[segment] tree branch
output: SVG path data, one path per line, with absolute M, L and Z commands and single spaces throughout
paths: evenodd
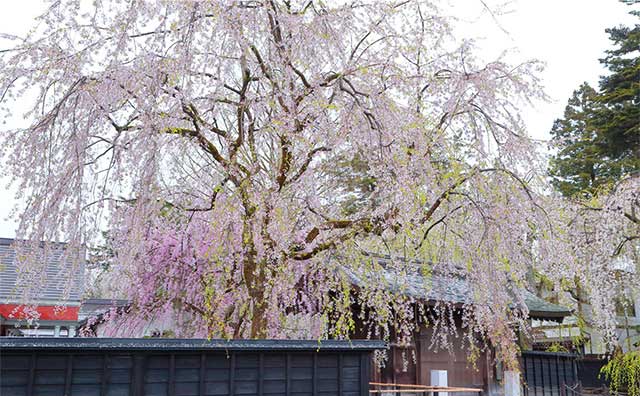
M 319 152 L 324 152 L 331 151 L 331 149 L 327 147 L 323 146 L 321 147 L 315 148 L 308 153 L 305 161 L 296 174 L 291 178 L 290 182 L 292 183 L 296 181 L 305 173 L 313 159 L 315 155 Z

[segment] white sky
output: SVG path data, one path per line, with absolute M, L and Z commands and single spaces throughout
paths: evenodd
M 551 101 L 547 103 L 539 103 L 534 107 L 524 108 L 522 112 L 531 136 L 546 140 L 554 119 L 561 117 L 567 100 L 573 91 L 585 80 L 597 86 L 598 76 L 606 72 L 597 61 L 610 46 L 605 29 L 622 24 L 630 26 L 638 21 L 627 13 L 633 9 L 639 10 L 640 6 L 628 6 L 616 0 L 516 0 L 507 7 L 510 13 L 496 16 L 499 27 L 488 13 L 478 16 L 481 9 L 479 0 L 451 0 L 455 14 L 470 23 L 460 33 L 470 38 L 480 38 L 481 56 L 490 61 L 506 49 L 516 50 L 520 60 L 535 58 L 545 62 L 547 66 L 541 77 Z M 0 13 L 0 33 L 24 34 L 33 24 L 33 18 L 44 10 L 43 0 L 22 0 L 18 1 L 3 1 Z M 11 209 L 16 203 L 13 192 L 5 190 L 6 179 L 0 179 L 0 237 L 14 237 L 15 221 L 7 218 Z

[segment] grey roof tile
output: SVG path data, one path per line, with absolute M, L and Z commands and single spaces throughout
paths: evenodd
M 472 292 L 469 283 L 464 276 L 451 274 L 444 275 L 431 273 L 425 275 L 415 264 L 403 265 L 398 268 L 390 268 L 387 258 L 374 258 L 380 265 L 376 271 L 359 272 L 345 266 L 340 266 L 350 278 L 352 283 L 360 288 L 370 284 L 383 285 L 385 289 L 394 293 L 399 293 L 421 301 L 432 302 L 444 302 L 456 305 L 473 304 Z M 524 301 L 529 311 L 529 316 L 536 319 L 559 320 L 572 314 L 568 308 L 548 302 L 523 288 L 522 292 Z
M 84 252 L 79 252 L 75 263 L 67 256 L 69 252 L 65 243 L 51 243 L 47 249 L 46 262 L 37 264 L 39 268 L 31 274 L 38 289 L 34 291 L 34 295 L 38 302 L 50 304 L 60 303 L 73 304 L 79 304 L 84 285 L 85 269 Z M 14 240 L 6 238 L 0 238 L 0 303 L 21 301 L 25 285 L 21 285 L 19 279 L 21 271 L 29 271 L 33 269 L 24 267 L 18 258 L 14 244 Z M 37 254 L 43 258 L 45 249 Z

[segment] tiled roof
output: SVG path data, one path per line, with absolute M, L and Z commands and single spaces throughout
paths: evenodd
M 351 279 L 352 283 L 357 286 L 376 284 L 384 285 L 387 290 L 409 296 L 417 300 L 432 302 L 437 302 L 441 301 L 455 305 L 472 304 L 473 300 L 471 289 L 468 281 L 462 276 L 434 274 L 424 274 L 418 270 L 411 270 L 409 266 L 405 266 L 402 270 L 385 265 L 386 258 L 376 258 L 382 265 L 375 271 L 368 272 L 364 275 L 345 267 L 343 269 Z M 568 308 L 548 302 L 526 290 L 522 290 L 524 300 L 529 311 L 529 316 L 534 319 L 559 320 L 572 314 Z M 366 276 L 368 282 L 363 282 Z
M 83 300 L 80 307 L 79 320 L 87 319 L 87 318 L 103 314 L 113 308 L 125 307 L 131 304 L 130 300 L 117 299 L 96 299 L 92 298 Z
M 568 308 L 557 304 L 551 303 L 535 295 L 527 290 L 523 290 L 523 296 L 531 317 L 537 319 L 545 319 L 554 318 L 561 319 L 572 314 L 571 310 Z
M 84 284 L 85 268 L 84 251 L 78 252 L 75 264 L 68 256 L 67 245 L 62 243 L 52 243 L 48 245 L 45 263 L 39 263 L 43 265 L 28 276 L 32 279 L 30 287 L 36 285 L 33 295 L 40 305 L 49 304 L 58 304 L 79 305 Z M 20 285 L 18 280 L 20 272 L 30 270 L 21 265 L 17 257 L 13 239 L 0 238 L 0 304 L 11 302 L 21 302 L 24 285 Z M 43 259 L 45 250 L 42 246 L 37 255 Z M 69 293 L 65 296 L 67 289 Z

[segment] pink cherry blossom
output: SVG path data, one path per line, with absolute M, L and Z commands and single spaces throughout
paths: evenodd
M 179 337 L 350 337 L 356 322 L 366 324 L 365 336 L 409 340 L 419 321 L 428 320 L 436 331 L 433 347 L 447 347 L 456 330 L 451 306 L 443 302 L 430 309 L 385 284 L 371 253 L 389 255 L 387 269 L 401 274 L 413 270 L 466 278 L 472 292 L 463 317 L 468 344 L 489 341 L 508 365 L 516 365 L 516 327 L 526 328 L 527 313 L 521 293 L 533 268 L 557 282 L 578 277 L 588 286 L 599 315 L 608 315 L 611 278 L 605 274 L 618 237 L 629 227 L 621 212 L 632 195 L 637 209 L 637 180 L 605 202 L 591 222 L 588 241 L 574 216 L 593 215 L 545 193 L 544 166 L 537 144 L 526 136 L 517 104 L 544 97 L 537 76 L 541 65 L 533 60 L 514 65 L 499 59 L 485 64 L 475 59 L 473 42 L 454 39 L 449 21 L 431 1 L 369 2 L 327 6 L 320 2 L 116 1 L 87 3 L 73 0 L 54 1 L 33 33 L 0 55 L 1 110 L 10 115 L 17 104 L 30 106 L 25 127 L 3 132 L 8 165 L 27 207 L 20 218 L 19 236 L 32 241 L 63 240 L 74 246 L 102 244 L 101 231 L 106 231 L 115 255 L 106 278 L 114 297 L 131 299 L 131 311 L 111 311 L 113 335 L 133 334 L 151 320 L 171 320 Z M 344 180 L 360 175 L 371 181 L 369 191 L 350 189 Z M 372 281 L 355 291 L 348 273 L 355 272 Z M 361 162 L 359 170 L 339 165 Z M 628 243 L 621 254 L 634 250 Z

